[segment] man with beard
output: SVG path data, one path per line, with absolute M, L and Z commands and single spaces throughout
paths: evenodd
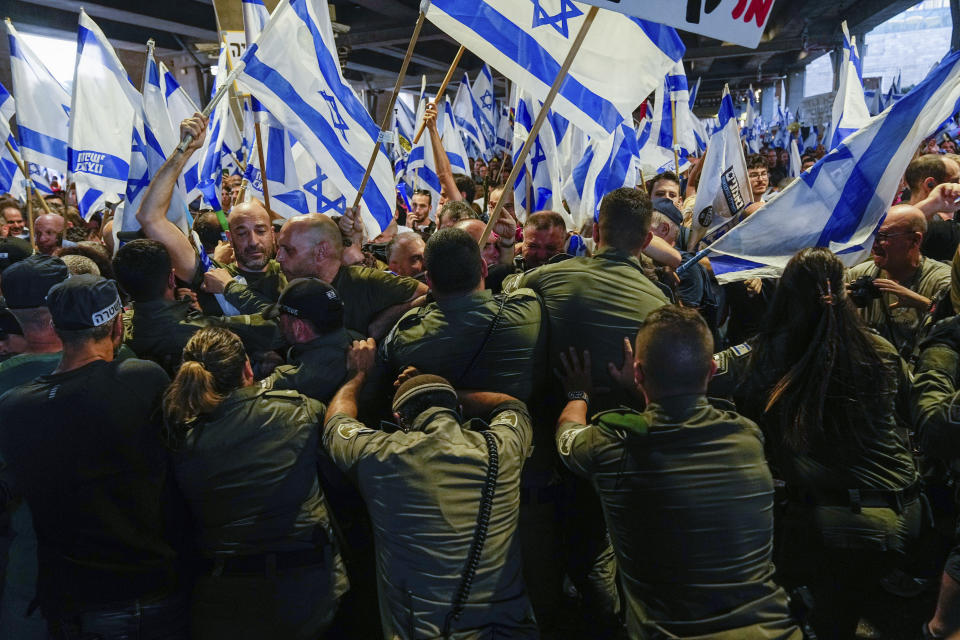
M 343 300 L 344 308 L 343 324 L 349 330 L 379 339 L 385 335 L 401 315 L 411 308 L 420 304 L 428 289 L 426 285 L 412 278 L 396 276 L 380 270 L 356 265 L 343 265 L 344 242 L 341 231 L 337 224 L 326 215 L 314 213 L 288 219 L 281 230 L 278 239 L 277 260 L 287 280 L 309 277 L 316 278 L 333 286 Z M 270 306 L 249 293 L 249 289 L 241 285 L 231 285 L 230 289 L 240 301 L 244 314 L 264 313 Z
M 204 312 L 210 315 L 239 315 L 252 296 L 263 305 L 272 304 L 278 297 L 286 282 L 279 265 L 275 260 L 276 241 L 269 213 L 258 201 L 243 203 L 233 208 L 228 219 L 229 235 L 235 261 L 225 265 L 217 264 L 202 251 L 196 250 L 183 232 L 167 219 L 166 215 L 177 179 L 193 153 L 201 146 L 206 133 L 206 118 L 197 114 L 181 123 L 180 138 L 188 134 L 195 138 L 184 153 L 172 155 L 158 172 L 149 186 L 136 216 L 143 232 L 148 238 L 162 242 L 170 254 L 176 277 L 200 293 L 198 300 Z M 229 285 L 233 282 L 244 286 L 237 288 Z
M 951 284 L 951 272 L 949 266 L 921 255 L 920 250 L 927 224 L 922 211 L 914 205 L 892 206 L 876 236 L 872 251 L 872 260 L 849 269 L 846 278 L 848 285 L 864 275 L 870 280 L 873 288 L 867 287 L 866 292 L 872 293 L 860 310 L 861 315 L 867 325 L 876 330 L 896 347 L 902 356 L 909 358 L 915 349 L 919 332 L 930 313 L 933 303 Z

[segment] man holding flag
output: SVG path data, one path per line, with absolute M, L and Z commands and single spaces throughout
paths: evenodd
M 207 296 L 200 296 L 202 308 L 211 315 L 235 315 L 257 303 L 270 304 L 276 300 L 287 282 L 276 259 L 276 240 L 268 212 L 259 202 L 243 203 L 234 208 L 228 221 L 230 232 L 229 236 L 235 261 L 210 273 L 210 268 L 219 267 L 203 250 L 196 250 L 182 231 L 167 220 L 166 212 L 178 178 L 206 135 L 206 119 L 198 114 L 181 124 L 181 136 L 191 135 L 195 138 L 185 153 L 174 153 L 154 176 L 136 216 L 145 235 L 164 244 L 170 254 L 176 278 Z

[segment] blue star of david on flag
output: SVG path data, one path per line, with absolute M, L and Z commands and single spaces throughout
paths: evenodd
M 492 108 L 493 104 L 493 94 L 488 90 L 482 94 L 481 99 L 481 105 L 486 109 Z
M 316 178 L 305 184 L 303 188 L 308 193 L 316 197 L 316 212 L 321 213 L 328 211 L 333 210 L 342 215 L 346 212 L 346 197 L 341 195 L 336 201 L 331 200 L 323 194 L 323 183 L 328 177 L 317 167 Z
M 331 122 L 332 126 L 339 131 L 344 140 L 347 141 L 347 137 L 345 132 L 349 127 L 343 119 L 340 113 L 335 100 L 334 97 L 322 90 L 318 93 L 320 93 L 330 108 Z
M 538 134 L 534 141 L 534 154 L 530 161 L 531 163 L 531 177 L 536 179 L 539 165 L 546 160 L 546 156 Z
M 583 12 L 573 4 L 572 0 L 561 0 L 560 9 L 556 15 L 552 16 L 548 15 L 546 11 L 540 4 L 541 0 L 531 0 L 534 6 L 533 20 L 532 27 L 536 28 L 540 26 L 550 25 L 565 38 L 569 38 L 568 20 L 581 16 Z

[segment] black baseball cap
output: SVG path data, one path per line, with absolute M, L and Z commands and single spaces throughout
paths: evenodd
M 65 330 L 79 330 L 92 328 L 104 325 L 112 321 L 122 310 L 122 304 L 115 282 L 92 274 L 73 275 L 49 290 L 46 303 L 51 315 L 55 328 Z
M 47 305 L 45 298 L 51 287 L 69 278 L 69 271 L 66 265 L 60 258 L 36 253 L 8 267 L 0 275 L 0 284 L 7 306 L 12 309 L 41 307 Z
M 683 222 L 683 214 L 676 206 L 673 201 L 667 198 L 657 198 L 652 201 L 653 209 L 661 213 L 678 226 L 682 226 Z
M 0 238 L 0 271 L 17 262 L 24 260 L 33 253 L 31 245 L 28 241 L 14 237 Z
M 291 280 L 281 293 L 277 303 L 268 308 L 262 315 L 268 319 L 277 319 L 282 312 L 301 319 L 310 321 L 318 332 L 326 333 L 343 327 L 344 305 L 336 289 L 329 284 L 317 278 L 307 277 Z
M 23 335 L 22 329 L 18 322 L 11 312 L 6 308 L 0 307 L 0 340 L 6 339 L 10 334 Z

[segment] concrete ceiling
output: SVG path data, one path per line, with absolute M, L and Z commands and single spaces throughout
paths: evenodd
M 686 66 L 691 84 L 702 77 L 698 102 L 708 106 L 718 101 L 725 81 L 735 90 L 746 88 L 749 83 L 765 84 L 803 68 L 809 61 L 842 44 L 840 21 L 846 18 L 851 34 L 861 35 L 917 2 L 913 0 L 776 0 L 762 43 L 754 50 L 685 32 L 680 33 L 687 47 Z M 83 6 L 116 45 L 140 49 L 149 37 L 154 39 L 160 52 L 166 54 L 189 53 L 198 64 L 213 64 L 202 50 L 217 41 L 215 14 L 210 0 L 177 0 L 162 2 L 135 0 L 0 0 L 0 8 L 23 30 L 61 36 L 75 33 L 79 8 Z M 391 90 L 417 15 L 420 0 L 332 0 L 335 21 L 350 28 L 336 37 L 347 76 L 360 87 L 372 92 Z M 438 85 L 458 46 L 429 22 L 424 25 L 407 77 L 406 88 L 419 89 L 422 74 L 430 87 Z M 460 69 L 473 75 L 483 63 L 468 51 L 461 60 Z

